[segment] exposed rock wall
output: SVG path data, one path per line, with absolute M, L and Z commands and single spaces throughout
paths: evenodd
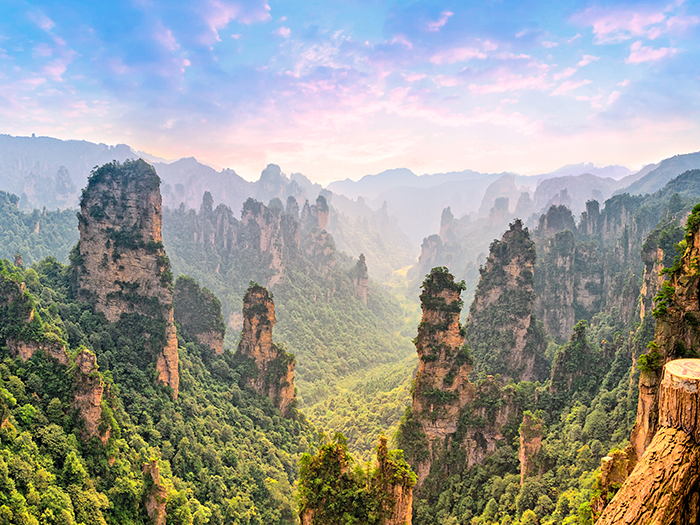
M 117 322 L 124 313 L 135 313 L 163 319 L 166 333 L 153 339 L 157 348 L 151 348 L 155 355 L 160 381 L 171 387 L 177 397 L 179 383 L 177 341 L 172 309 L 172 275 L 162 242 L 161 231 L 162 224 L 161 209 L 160 180 L 154 169 L 142 160 L 121 163 L 113 162 L 94 171 L 82 196 L 79 217 L 80 240 L 73 261 L 76 273 L 79 297 L 90 302 L 111 322 Z
M 493 242 L 485 267 L 480 270 L 481 275 L 465 326 L 467 341 L 472 352 L 477 369 L 490 374 L 499 374 L 517 380 L 543 380 L 548 375 L 548 367 L 544 358 L 546 347 L 546 336 L 542 325 L 532 313 L 535 298 L 533 272 L 536 258 L 534 242 L 530 238 L 528 231 L 519 219 L 512 223 L 501 239 Z
M 294 368 L 295 364 L 294 357 L 272 341 L 272 330 L 276 320 L 273 301 L 268 291 L 259 285 L 252 285 L 246 292 L 243 303 L 243 327 L 237 353 L 239 357 L 252 360 L 257 370 L 256 374 L 247 378 L 248 384 L 259 394 L 268 396 L 285 416 L 289 414 L 295 403 Z
M 639 398 L 636 421 L 630 440 L 640 458 L 659 427 L 659 392 L 664 364 L 674 359 L 684 357 L 700 348 L 700 273 L 697 262 L 700 251 L 700 208 L 697 206 L 688 220 L 688 230 L 683 242 L 684 252 L 677 267 L 670 272 L 668 282 L 660 282 L 660 290 L 656 298 L 655 308 L 656 326 L 655 338 L 646 355 L 639 359 L 644 361 L 639 383 Z
M 166 525 L 167 513 L 166 515 L 167 493 L 165 486 L 161 483 L 159 466 L 156 460 L 152 460 L 143 464 L 142 469 L 144 476 L 148 478 L 147 484 L 151 486 L 145 496 L 145 505 L 147 514 L 153 525 Z
M 68 365 L 69 361 L 65 346 L 59 343 L 44 343 L 33 341 L 29 341 L 7 340 L 7 347 L 11 355 L 21 357 L 23 361 L 28 361 L 38 351 L 42 351 L 48 356 L 56 360 L 63 365 Z
M 490 376 L 474 385 L 467 378 L 472 368 L 471 358 L 459 320 L 462 303 L 460 296 L 465 284 L 456 282 L 446 268 L 434 268 L 424 281 L 421 299 L 423 314 L 415 341 L 419 362 L 414 388 L 410 422 L 404 421 L 400 430 L 399 446 L 407 451 L 407 458 L 418 475 L 419 488 L 430 472 L 434 462 L 439 460 L 451 442 L 464 450 L 468 467 L 480 463 L 491 453 L 504 438 L 503 430 L 516 416 L 517 410 L 510 393 L 504 391 L 500 382 Z M 460 421 L 479 421 L 474 425 L 460 425 Z M 416 432 L 425 442 L 414 443 Z M 497 407 L 494 412 L 487 407 Z M 413 429 L 407 425 L 417 425 Z
M 369 276 L 364 254 L 360 254 L 359 259 L 355 267 L 353 278 L 353 283 L 356 297 L 357 297 L 362 301 L 364 305 L 367 305 L 369 290 Z
M 73 406 L 79 413 L 85 424 L 85 437 L 97 436 L 105 445 L 109 439 L 111 431 L 109 427 L 100 430 L 103 396 L 105 392 L 105 385 L 98 371 L 95 354 L 86 349 L 82 349 L 76 357 L 76 388 Z
M 639 461 L 616 495 L 603 512 L 597 524 L 602 525 L 622 524 L 627 525 L 669 525 L 696 524 L 700 522 L 700 390 L 700 360 L 694 359 L 673 360 L 665 365 L 660 390 L 658 430 Z
M 522 485 L 527 477 L 538 474 L 540 469 L 539 460 L 539 456 L 542 446 L 543 430 L 543 421 L 529 412 L 525 412 L 522 423 L 519 430 L 519 443 L 520 441 L 519 453 L 521 484 Z

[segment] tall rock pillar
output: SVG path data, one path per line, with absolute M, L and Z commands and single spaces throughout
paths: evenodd
M 160 179 L 152 166 L 141 160 L 108 163 L 92 172 L 80 203 L 79 224 L 80 240 L 70 259 L 75 269 L 79 297 L 91 303 L 111 322 L 118 322 L 122 315 L 134 313 L 151 317 L 160 322 L 163 329 L 149 335 L 149 343 L 156 358 L 159 380 L 172 388 L 175 398 L 179 387 L 177 337 L 173 319 L 172 294 L 172 272 L 162 241 L 162 224 Z

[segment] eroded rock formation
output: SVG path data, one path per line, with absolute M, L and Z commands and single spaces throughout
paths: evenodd
M 111 322 L 118 322 L 122 315 L 134 313 L 162 320 L 165 332 L 151 339 L 160 381 L 169 386 L 177 397 L 179 383 L 177 337 L 173 321 L 172 298 L 172 272 L 162 243 L 161 230 L 162 223 L 161 210 L 160 179 L 153 168 L 141 159 L 120 164 L 116 161 L 99 168 L 92 173 L 82 197 L 79 218 L 80 240 L 72 259 L 76 274 L 79 297 L 91 303 Z
M 519 454 L 521 481 L 521 486 L 524 482 L 526 477 L 538 474 L 540 469 L 539 460 L 539 456 L 542 446 L 543 430 L 543 421 L 527 410 L 523 416 L 523 421 L 519 430 L 519 439 L 520 441 Z
M 79 413 L 85 424 L 85 437 L 97 436 L 105 445 L 109 439 L 112 429 L 106 424 L 101 426 L 103 397 L 105 393 L 105 385 L 99 373 L 95 354 L 86 349 L 82 349 L 76 357 L 76 388 L 73 406 Z
M 143 463 L 142 470 L 145 477 L 150 478 L 147 484 L 151 486 L 145 496 L 145 505 L 147 514 L 153 525 L 165 525 L 167 516 L 166 512 L 167 492 L 165 486 L 161 483 L 160 470 L 156 459 Z
M 700 271 L 697 262 L 700 251 L 700 207 L 696 206 L 688 220 L 687 233 L 681 244 L 684 251 L 677 265 L 667 271 L 668 281 L 655 283 L 660 289 L 655 298 L 656 329 L 654 342 L 650 344 L 648 353 L 640 358 L 642 371 L 639 383 L 639 398 L 636 421 L 630 440 L 640 458 L 659 427 L 659 391 L 664 365 L 671 360 L 684 357 L 700 346 Z
M 544 357 L 546 342 L 544 328 L 532 313 L 535 296 L 533 285 L 533 271 L 536 257 L 534 244 L 531 240 L 528 231 L 519 219 L 512 223 L 500 241 L 496 240 L 491 245 L 490 253 L 485 266 L 480 270 L 481 275 L 465 326 L 466 338 L 478 369 L 490 374 L 501 374 L 506 377 L 531 381 L 545 379 L 548 373 L 548 367 Z
M 286 352 L 284 348 L 274 343 L 272 337 L 272 330 L 276 320 L 273 301 L 270 293 L 262 287 L 254 283 L 246 292 L 243 303 L 243 327 L 237 353 L 240 358 L 252 360 L 257 372 L 246 378 L 248 383 L 259 394 L 268 396 L 284 415 L 289 415 L 295 403 L 294 369 L 295 363 L 294 356 Z
M 658 428 L 641 458 L 614 498 L 602 513 L 596 525 L 668 525 L 697 524 L 700 516 L 700 359 L 681 359 L 671 361 L 665 365 L 659 391 Z
M 464 449 L 468 467 L 480 463 L 504 439 L 503 430 L 517 412 L 510 393 L 504 391 L 500 382 L 490 376 L 476 384 L 471 383 L 468 378 L 472 365 L 469 349 L 465 344 L 464 328 L 460 326 L 459 317 L 462 305 L 460 296 L 465 283 L 457 283 L 446 268 L 434 268 L 424 281 L 421 299 L 423 314 L 415 342 L 419 358 L 419 364 L 415 382 L 410 418 L 403 421 L 398 445 L 405 450 L 409 461 L 418 475 L 418 487 L 426 479 L 434 462 L 439 459 L 451 440 L 456 440 L 456 445 Z M 477 425 L 459 425 L 461 419 L 481 422 Z M 496 406 L 496 411 L 487 409 Z
M 353 283 L 356 297 L 357 297 L 362 301 L 365 306 L 367 303 L 369 292 L 369 276 L 364 254 L 360 254 L 359 259 L 355 267 L 353 277 Z
M 221 303 L 207 288 L 201 288 L 195 280 L 187 276 L 179 276 L 176 282 L 173 295 L 174 313 L 174 318 L 186 335 L 213 349 L 216 355 L 221 355 L 223 351 L 223 345 L 226 328 L 221 311 Z

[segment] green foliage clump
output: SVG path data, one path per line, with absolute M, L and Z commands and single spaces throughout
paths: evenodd
M 637 368 L 643 372 L 654 373 L 661 369 L 661 366 L 663 357 L 659 350 L 658 345 L 653 341 L 648 344 L 649 353 L 640 355 L 637 362 Z
M 405 490 L 411 490 L 417 479 L 404 459 L 402 450 L 387 450 L 386 439 L 381 437 L 377 452 L 377 464 L 375 468 L 352 468 L 353 459 L 349 453 L 343 434 L 336 434 L 332 440 L 319 446 L 315 454 L 305 453 L 300 460 L 299 491 L 299 511 L 301 515 L 311 514 L 313 524 L 341 525 L 380 524 L 391 514 L 396 503 L 394 487 L 401 487 Z
M 173 298 L 174 317 L 182 329 L 194 335 L 212 332 L 220 334 L 224 336 L 226 328 L 221 311 L 221 304 L 217 297 L 206 288 L 201 288 L 195 280 L 188 276 L 180 275 L 175 282 Z

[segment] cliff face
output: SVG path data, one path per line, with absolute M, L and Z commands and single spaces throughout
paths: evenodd
M 179 324 L 184 333 L 194 338 L 199 342 L 212 348 L 216 355 L 221 355 L 223 351 L 223 345 L 226 328 L 221 311 L 221 302 L 206 288 L 201 288 L 195 280 L 187 276 L 180 276 L 176 281 L 173 294 L 174 318 Z
M 142 469 L 144 475 L 147 479 L 147 485 L 150 485 L 150 489 L 145 495 L 145 505 L 147 514 L 153 525 L 165 525 L 167 517 L 166 509 L 167 497 L 167 491 L 160 478 L 160 471 L 157 460 L 152 460 L 143 464 Z
M 161 237 L 161 198 L 159 188 L 160 180 L 154 169 L 142 160 L 121 163 L 113 162 L 94 171 L 83 194 L 79 219 L 80 240 L 73 258 L 79 297 L 91 303 L 111 322 L 118 322 L 122 315 L 134 313 L 161 320 L 165 331 L 154 338 L 152 351 L 156 356 L 159 380 L 172 388 L 177 397 L 179 381 L 176 331 L 173 322 L 172 297 L 172 275 Z
M 649 286 L 656 284 L 660 289 L 655 298 L 656 329 L 654 342 L 650 344 L 649 351 L 646 355 L 640 357 L 642 371 L 639 383 L 639 398 L 636 422 L 630 438 L 639 458 L 651 442 L 659 426 L 659 392 L 664 364 L 671 360 L 692 355 L 696 352 L 700 344 L 700 273 L 697 262 L 700 251 L 700 207 L 696 206 L 688 220 L 686 237 L 681 243 L 682 257 L 668 272 L 669 278 L 667 282 L 651 281 Z
M 419 487 L 447 448 L 449 441 L 464 450 L 468 467 L 482 462 L 487 455 L 495 450 L 498 443 L 504 439 L 503 430 L 517 412 L 510 394 L 502 391 L 502 385 L 491 377 L 474 384 L 467 379 L 472 366 L 468 347 L 464 343 L 464 331 L 458 322 L 462 304 L 460 296 L 465 284 L 456 282 L 446 268 L 434 268 L 424 282 L 421 297 L 423 315 L 415 342 L 419 358 L 419 364 L 415 382 L 410 420 L 403 420 L 398 444 L 405 450 L 410 463 L 417 472 Z
M 100 427 L 102 412 L 102 403 L 105 392 L 105 385 L 98 371 L 95 354 L 84 348 L 76 357 L 76 389 L 73 406 L 79 413 L 85 424 L 85 431 L 86 437 L 98 436 L 104 445 L 110 439 L 111 430 L 109 426 Z
M 467 341 L 472 351 L 477 368 L 490 374 L 499 374 L 519 380 L 536 380 L 545 378 L 548 371 L 544 355 L 546 344 L 544 329 L 532 313 L 535 298 L 533 273 L 536 256 L 534 243 L 520 220 L 516 220 L 504 234 L 501 241 L 493 241 L 485 267 L 480 270 L 481 275 L 466 324 Z
M 538 463 L 540 451 L 541 451 L 543 434 L 543 421 L 529 412 L 525 412 L 522 423 L 519 430 L 519 440 L 520 444 L 519 451 L 519 459 L 521 467 L 521 486 L 524 482 L 525 478 L 539 473 L 540 467 Z
M 359 259 L 355 267 L 353 279 L 353 283 L 355 291 L 355 295 L 362 301 L 365 306 L 367 303 L 369 292 L 369 279 L 367 267 L 364 254 L 360 254 Z
M 245 294 L 243 305 L 243 327 L 238 348 L 238 357 L 252 360 L 256 369 L 256 373 L 247 378 L 248 384 L 259 394 L 268 396 L 286 417 L 295 404 L 294 369 L 295 363 L 293 355 L 288 353 L 281 347 L 273 343 L 272 336 L 272 330 L 276 320 L 273 301 L 268 291 L 258 285 L 252 285 Z
M 700 400 L 700 360 L 694 359 L 673 360 L 665 365 L 660 390 L 658 429 L 641 458 L 625 481 L 617 494 L 603 512 L 597 525 L 622 524 L 666 525 L 697 524 L 700 517 L 700 502 L 698 495 L 700 488 L 700 419 L 698 407 Z

